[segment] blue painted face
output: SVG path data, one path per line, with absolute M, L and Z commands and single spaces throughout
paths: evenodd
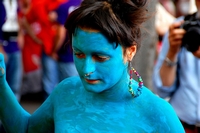
M 74 60 L 76 67 L 81 79 L 84 86 L 87 91 L 94 92 L 98 93 L 112 88 L 113 87 L 117 85 L 119 86 L 120 85 L 119 81 L 122 79 L 127 79 L 127 69 L 128 63 L 124 63 L 123 54 L 123 50 L 121 46 L 119 44 L 117 48 L 115 48 L 115 43 L 110 43 L 106 37 L 102 34 L 100 32 L 88 30 L 83 30 L 79 28 L 77 28 L 76 33 L 73 37 L 72 40 L 72 44 L 74 55 Z M 89 74 L 87 73 L 91 74 L 89 76 L 85 76 L 85 74 Z

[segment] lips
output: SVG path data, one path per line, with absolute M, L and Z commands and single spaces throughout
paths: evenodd
M 85 80 L 86 82 L 90 84 L 95 84 L 99 83 L 99 80 L 86 79 Z

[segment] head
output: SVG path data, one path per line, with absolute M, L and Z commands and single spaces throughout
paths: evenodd
M 191 14 L 197 11 L 196 4 L 195 5 L 195 0 L 173 0 L 174 3 L 176 8 L 175 7 L 176 11 L 176 17 L 185 16 L 183 15 Z
M 73 11 L 69 16 L 66 22 L 65 26 L 68 32 L 73 49 L 75 54 L 74 58 L 75 64 L 79 73 L 80 77 L 85 81 L 84 75 L 89 73 L 91 77 L 87 77 L 86 82 L 92 85 L 98 83 L 100 78 L 102 83 L 105 87 L 96 91 L 100 92 L 115 85 L 125 73 L 127 73 L 128 62 L 131 61 L 140 45 L 141 37 L 141 33 L 140 28 L 142 23 L 147 19 L 146 0 L 84 0 L 79 8 Z
M 31 4 L 31 0 L 18 0 L 19 8 L 21 9 L 25 9 L 29 8 L 30 4 Z

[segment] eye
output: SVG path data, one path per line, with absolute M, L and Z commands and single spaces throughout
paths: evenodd
M 85 54 L 81 53 L 73 53 L 75 54 L 77 58 L 85 58 Z
M 109 59 L 109 57 L 107 56 L 93 55 L 93 59 L 96 61 L 101 62 L 103 62 Z

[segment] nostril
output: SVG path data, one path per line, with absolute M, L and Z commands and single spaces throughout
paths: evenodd
M 93 72 L 91 72 L 84 75 L 86 77 L 90 76 Z

